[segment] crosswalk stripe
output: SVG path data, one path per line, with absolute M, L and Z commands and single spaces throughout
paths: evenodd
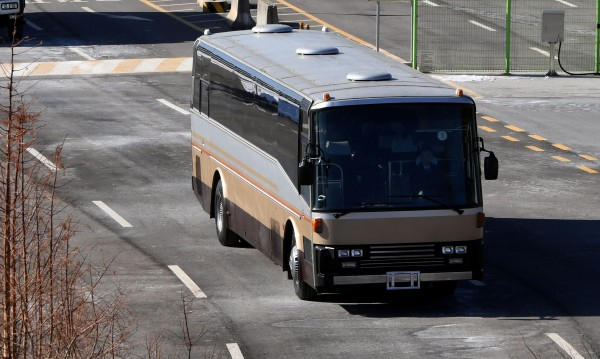
M 192 65 L 192 57 L 185 58 L 161 58 L 139 59 L 123 59 L 75 61 L 49 62 L 18 63 L 14 65 L 16 76 L 34 77 L 35 76 L 55 76 L 76 75 L 99 74 L 119 74 L 142 73 L 165 72 L 190 72 Z M 10 64 L 1 64 L 2 68 L 10 69 Z

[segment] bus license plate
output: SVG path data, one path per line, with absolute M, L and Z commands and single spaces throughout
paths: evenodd
M 387 290 L 403 290 L 420 289 L 420 272 L 387 272 L 386 276 Z

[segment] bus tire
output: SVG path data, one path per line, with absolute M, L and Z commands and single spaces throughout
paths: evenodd
M 302 270 L 299 261 L 298 251 L 294 238 L 292 241 L 292 247 L 290 251 L 289 262 L 289 266 L 294 287 L 295 292 L 299 299 L 304 300 L 310 300 L 315 298 L 317 294 L 315 290 L 302 280 Z M 293 238 L 293 232 L 291 237 Z
M 219 180 L 217 184 L 214 197 L 215 219 L 215 224 L 217 235 L 219 241 L 222 245 L 227 247 L 236 246 L 239 242 L 236 235 L 229 229 L 228 222 L 228 217 L 225 199 L 223 192 L 222 182 Z

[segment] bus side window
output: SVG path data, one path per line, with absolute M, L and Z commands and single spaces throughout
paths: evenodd
M 204 80 L 200 80 L 199 83 L 199 98 L 200 106 L 199 111 L 207 116 L 209 116 L 209 94 L 208 90 L 209 88 L 209 82 Z
M 192 107 L 197 110 L 201 109 L 200 108 L 200 86 L 201 82 L 199 74 L 196 74 L 193 79 L 193 86 L 192 103 Z

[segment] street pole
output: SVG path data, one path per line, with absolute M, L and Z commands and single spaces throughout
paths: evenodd
M 595 72 L 597 76 L 600 72 L 600 0 L 596 0 L 596 63 L 594 67 Z
M 418 36 L 417 32 L 418 26 L 418 0 L 412 0 L 412 14 L 411 18 L 412 22 L 412 43 L 411 60 L 411 64 L 414 69 L 418 68 L 417 67 L 417 57 L 418 45 L 417 40 Z
M 506 30 L 505 41 L 505 73 L 507 76 L 510 72 L 510 56 L 511 34 L 511 0 L 506 0 L 506 27 L 505 25 Z
M 377 1 L 376 6 L 376 51 L 379 52 L 379 48 L 380 30 L 380 1 Z

